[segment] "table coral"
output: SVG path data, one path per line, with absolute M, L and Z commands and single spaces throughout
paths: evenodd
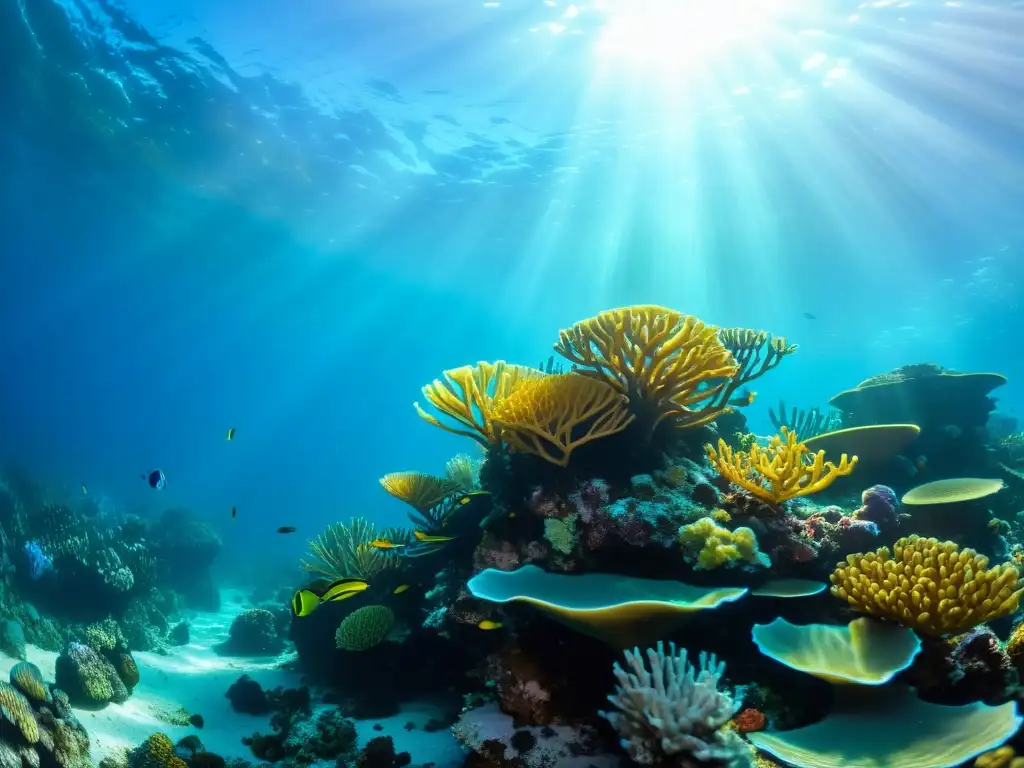
M 1016 567 L 1007 563 L 989 568 L 987 558 L 970 549 L 960 549 L 955 543 L 911 536 L 897 540 L 891 553 L 887 546 L 866 554 L 851 555 L 831 573 L 832 595 L 848 602 L 856 610 L 902 623 L 927 634 L 941 634 L 964 631 L 977 625 L 1017 611 L 1023 592 Z

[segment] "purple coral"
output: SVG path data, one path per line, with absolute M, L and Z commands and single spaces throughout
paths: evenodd
M 880 485 L 875 485 L 863 491 L 862 496 L 862 506 L 854 512 L 853 517 L 857 520 L 871 521 L 881 528 L 893 527 L 898 524 L 898 513 L 899 501 L 894 490 L 888 486 Z

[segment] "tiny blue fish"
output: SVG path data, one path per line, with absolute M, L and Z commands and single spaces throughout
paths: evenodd
M 157 490 L 163 490 L 166 486 L 167 483 L 166 478 L 162 470 L 158 469 L 154 469 L 147 473 L 141 475 L 142 479 L 146 480 L 150 487 Z

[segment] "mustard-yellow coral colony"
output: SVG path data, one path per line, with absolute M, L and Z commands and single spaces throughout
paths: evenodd
M 723 477 L 766 502 L 777 504 L 790 499 L 809 495 L 826 489 L 840 477 L 851 474 L 859 459 L 842 454 L 838 465 L 826 460 L 824 450 L 812 454 L 805 443 L 798 440 L 796 433 L 782 427 L 780 435 L 774 436 L 766 448 L 754 443 L 748 451 L 735 451 L 723 440 L 719 440 L 717 451 L 712 445 L 704 446 L 708 459 Z
M 1011 562 L 988 568 L 988 559 L 971 549 L 960 549 L 954 542 L 942 542 L 936 539 L 910 536 L 896 541 L 892 553 L 887 546 L 870 553 L 850 555 L 830 576 L 833 595 L 846 601 L 858 611 L 898 622 L 926 634 L 937 635 L 965 631 L 979 624 L 1017 611 L 1023 591 L 1017 569 Z
M 557 465 L 566 466 L 574 449 L 586 442 L 619 432 L 636 420 L 648 438 L 663 420 L 683 429 L 704 425 L 732 409 L 734 391 L 773 368 L 796 347 L 763 331 L 724 329 L 703 323 L 698 318 L 652 304 L 608 310 L 562 331 L 554 349 L 573 365 L 572 373 L 552 373 L 499 361 L 452 369 L 423 389 L 423 395 L 439 414 L 434 416 L 416 404 L 420 417 L 444 430 L 472 438 L 486 448 L 504 445 L 514 451 L 536 454 Z

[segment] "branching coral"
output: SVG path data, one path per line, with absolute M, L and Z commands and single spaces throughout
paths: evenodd
M 850 475 L 857 463 L 857 456 L 850 459 L 843 453 L 838 466 L 824 459 L 824 450 L 812 454 L 806 444 L 799 441 L 796 433 L 783 427 L 780 435 L 774 436 L 765 449 L 755 443 L 748 451 L 735 451 L 720 438 L 717 450 L 709 444 L 705 448 L 708 459 L 723 477 L 761 499 L 773 504 L 819 492 L 827 488 L 840 477 Z
M 1011 562 L 988 568 L 988 559 L 971 549 L 960 549 L 955 543 L 912 536 L 897 540 L 892 553 L 887 546 L 870 553 L 851 555 L 831 573 L 832 595 L 849 602 L 857 611 L 897 621 L 926 634 L 938 635 L 963 631 L 1016 611 L 1024 592 L 1017 569 Z
M 625 653 L 626 669 L 616 662 L 614 669 L 617 684 L 615 692 L 609 699 L 618 711 L 600 713 L 611 723 L 622 739 L 622 744 L 633 760 L 640 764 L 651 765 L 676 756 L 690 757 L 699 762 L 710 762 L 730 768 L 747 768 L 753 765 L 753 752 L 735 731 L 724 728 L 743 703 L 718 687 L 725 670 L 725 663 L 719 663 L 714 655 L 701 653 L 699 667 L 690 664 L 685 650 L 677 652 L 674 644 L 670 642 L 668 653 L 659 641 L 657 648 L 647 650 L 647 665 L 638 648 Z
M 733 355 L 740 369 L 732 389 L 758 378 L 774 368 L 786 357 L 797 349 L 797 345 L 789 345 L 785 337 L 773 337 L 769 332 L 740 328 L 727 328 L 720 332 L 721 342 Z
M 523 380 L 503 399 L 495 405 L 492 415 L 494 425 L 500 430 L 501 436 L 514 450 L 537 455 L 559 466 L 567 466 L 573 451 L 590 441 L 616 433 L 625 428 L 635 418 L 627 411 L 625 398 L 613 387 L 599 380 L 574 373 L 565 373 Z
M 492 419 L 492 411 L 521 381 L 545 375 L 540 371 L 523 366 L 511 365 L 501 361 L 493 363 L 483 362 L 446 371 L 441 378 L 422 388 L 423 395 L 442 415 L 453 421 L 456 425 L 447 424 L 424 410 L 418 403 L 414 403 L 417 412 L 424 420 L 446 431 L 472 438 L 486 448 L 500 443 L 501 436 Z
M 717 327 L 707 325 L 696 318 L 660 306 L 640 305 L 605 311 L 562 331 L 554 349 L 575 365 L 578 373 L 606 382 L 628 398 L 633 409 L 652 413 L 652 428 L 665 418 L 673 417 L 680 427 L 695 427 L 712 421 L 728 407 L 712 406 L 711 402 L 728 388 L 740 369 L 729 350 L 720 341 Z
M 302 568 L 332 580 L 351 577 L 369 580 L 384 570 L 397 564 L 399 558 L 392 552 L 369 546 L 373 541 L 389 531 L 379 532 L 368 519 L 357 517 L 345 522 L 333 523 L 309 545 L 310 557 L 301 562 Z

